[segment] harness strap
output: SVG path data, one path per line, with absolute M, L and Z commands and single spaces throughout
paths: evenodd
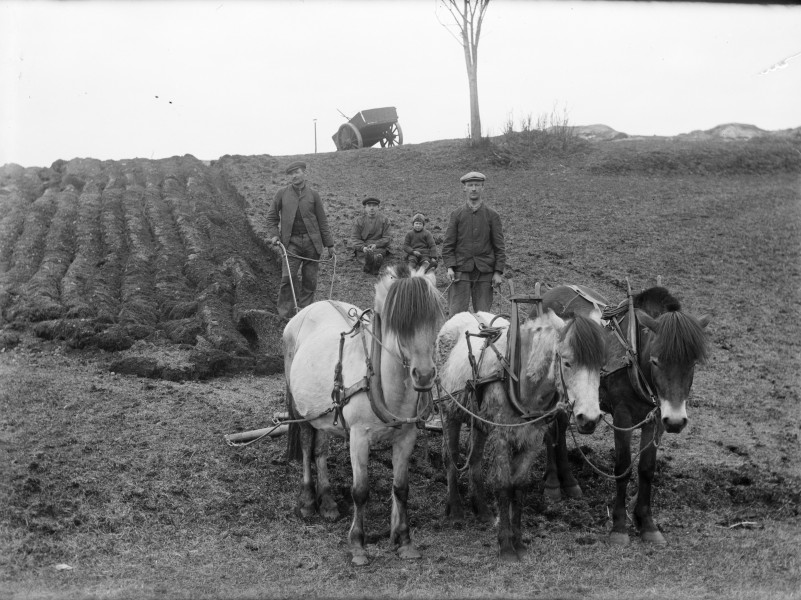
M 535 283 L 535 294 L 530 296 L 515 296 L 511 280 L 509 280 L 512 305 L 512 311 L 508 339 L 506 360 L 501 362 L 509 366 L 509 373 L 520 374 L 521 366 L 520 334 L 519 303 L 535 304 L 536 315 L 542 314 L 542 297 L 540 293 L 540 282 Z M 519 378 L 517 376 L 507 378 L 506 385 L 507 396 L 514 409 L 521 415 L 526 415 L 527 412 L 520 402 L 520 385 Z
M 658 406 L 656 395 L 651 388 L 639 364 L 638 345 L 638 326 L 636 312 L 633 305 L 633 297 L 629 286 L 629 293 L 628 302 L 623 311 L 618 310 L 616 314 L 610 318 L 607 326 L 614 334 L 626 352 L 627 356 L 629 380 L 638 398 L 649 403 L 654 407 Z M 623 335 L 621 323 L 627 311 L 629 320 L 627 337 Z M 619 370 L 615 369 L 602 376 L 607 376 Z
M 390 427 L 399 427 L 404 424 L 411 423 L 416 423 L 421 419 L 420 415 L 410 418 L 399 418 L 393 415 L 387 408 L 380 379 L 381 363 L 382 357 L 381 344 L 382 332 L 380 315 L 375 312 L 372 322 L 372 334 L 373 338 L 372 349 L 373 366 L 368 371 L 369 383 L 370 385 L 368 395 L 373 412 L 378 416 L 381 421 Z

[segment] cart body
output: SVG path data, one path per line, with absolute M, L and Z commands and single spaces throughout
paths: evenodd
M 395 106 L 362 110 L 342 125 L 332 138 L 338 150 L 345 150 L 370 147 L 378 143 L 383 147 L 401 145 L 403 141 L 403 135 L 399 124 Z

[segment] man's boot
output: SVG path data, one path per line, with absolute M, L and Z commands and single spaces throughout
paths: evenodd
M 372 274 L 377 276 L 383 263 L 383 255 L 379 253 L 374 255 L 373 265 L 373 269 Z

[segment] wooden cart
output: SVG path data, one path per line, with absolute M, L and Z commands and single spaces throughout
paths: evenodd
M 378 143 L 383 147 L 395 146 L 403 144 L 403 134 L 397 118 L 397 112 L 395 107 L 383 107 L 371 109 L 362 110 L 342 125 L 332 138 L 338 150 L 345 150 L 370 147 Z

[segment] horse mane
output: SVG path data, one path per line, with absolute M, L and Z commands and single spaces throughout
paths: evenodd
M 667 312 L 673 312 L 681 310 L 680 302 L 665 288 L 660 286 L 656 286 L 645 290 L 634 296 L 634 306 L 644 311 L 651 316 L 655 318 Z
M 598 323 L 581 315 L 575 314 L 567 320 L 567 324 L 561 335 L 561 339 L 567 341 L 572 351 L 576 364 L 592 370 L 599 370 L 605 365 L 607 358 L 606 338 L 603 328 Z
M 708 348 L 707 335 L 701 324 L 694 318 L 680 311 L 672 311 L 661 315 L 657 320 L 656 337 L 652 353 L 657 355 L 663 362 L 680 364 L 703 363 L 707 360 Z
M 429 277 L 420 272 L 412 271 L 404 264 L 388 266 L 376 286 L 376 295 L 375 310 L 381 315 L 384 325 L 402 341 L 408 340 L 416 335 L 423 329 L 436 334 L 443 316 L 442 297 Z

